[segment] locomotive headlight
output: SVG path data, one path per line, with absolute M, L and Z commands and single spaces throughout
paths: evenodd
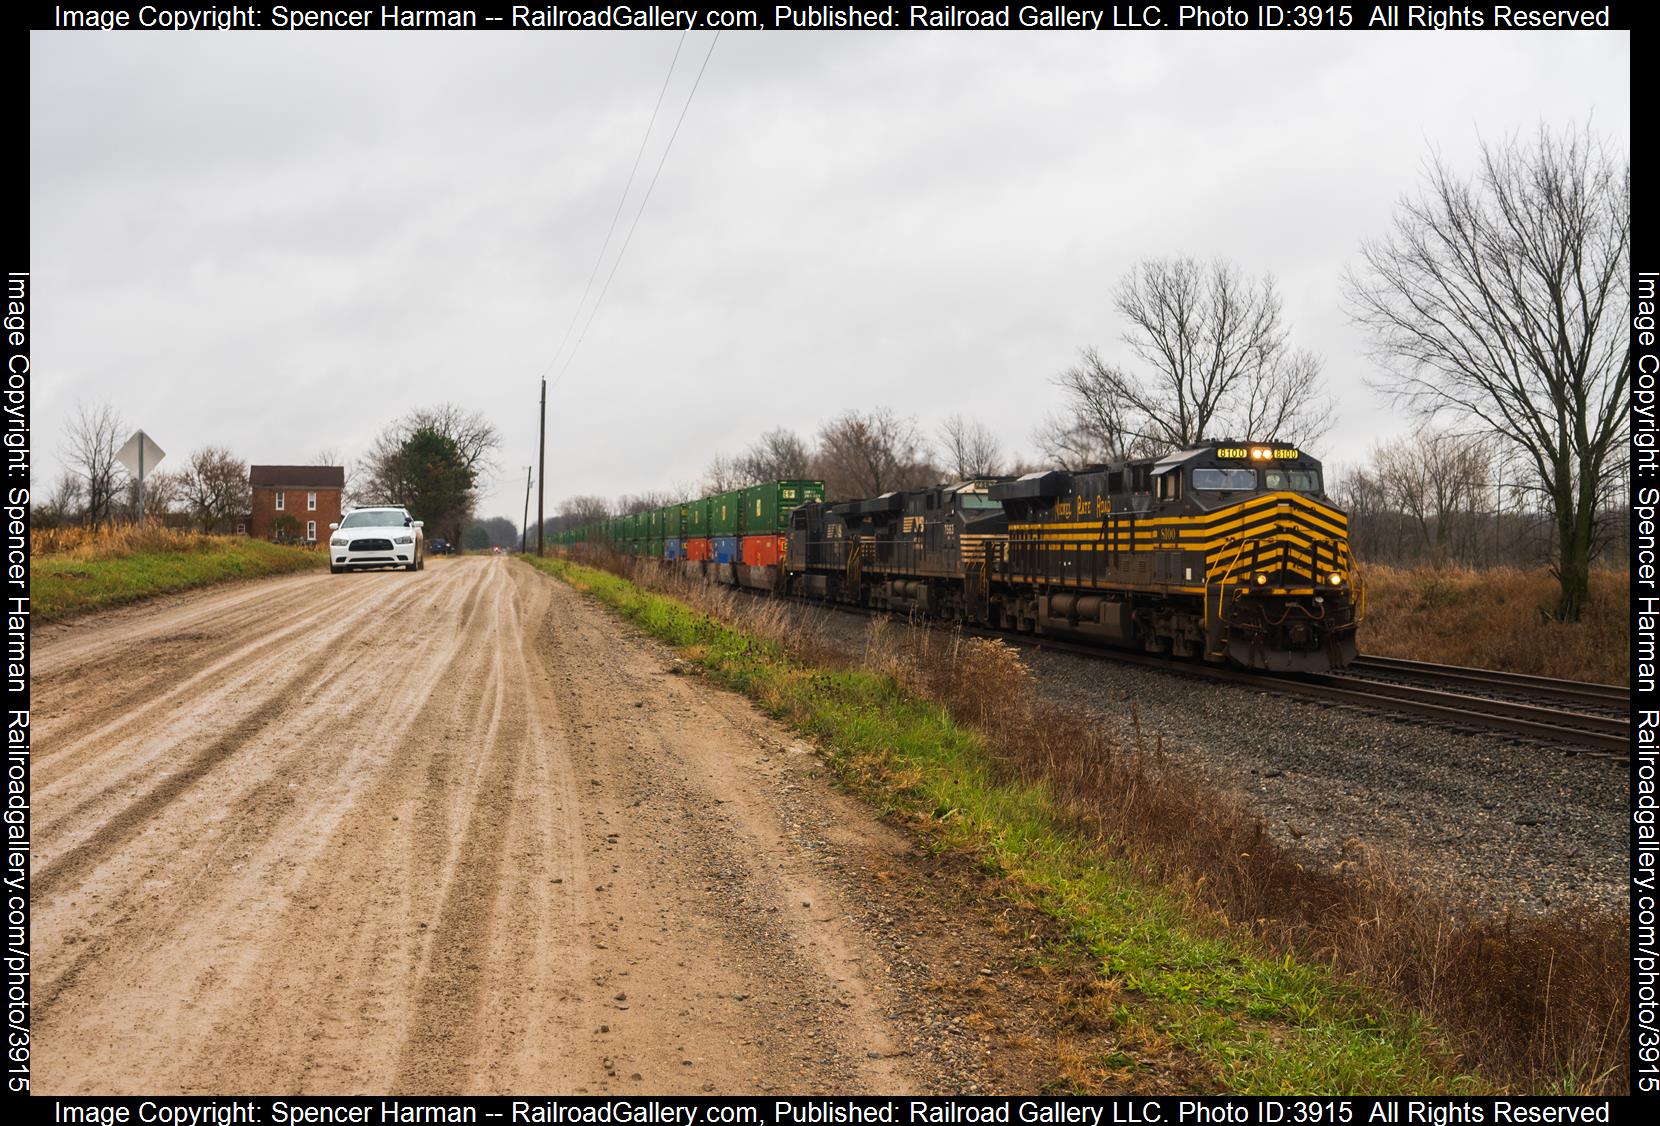
M 1269 576 L 1265 573 L 1259 573 L 1254 576 L 1254 581 L 1257 586 L 1266 586 L 1269 580 Z
M 1344 575 L 1340 572 L 1335 572 L 1328 576 L 1329 583 L 1333 586 L 1340 586 L 1344 580 Z

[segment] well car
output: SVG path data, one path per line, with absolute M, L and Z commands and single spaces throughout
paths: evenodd
M 331 573 L 337 574 L 351 569 L 397 567 L 410 571 L 424 569 L 425 553 L 422 521 L 415 520 L 404 507 L 364 507 L 348 512 L 339 523 L 330 525 L 329 557 Z

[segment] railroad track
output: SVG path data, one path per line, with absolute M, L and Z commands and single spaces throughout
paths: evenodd
M 1479 690 L 1508 693 L 1569 704 L 1628 712 L 1630 707 L 1630 689 L 1622 686 L 1576 681 L 1378 656 L 1362 656 L 1347 670 L 1353 674 L 1365 675 L 1372 673 L 1403 676 L 1463 686 Z
M 1363 657 L 1342 674 L 1267 674 L 1010 631 L 966 626 L 957 627 L 967 634 L 1101 660 L 1110 660 L 1259 690 L 1428 720 L 1456 728 L 1494 731 L 1557 745 L 1575 754 L 1629 762 L 1631 741 L 1628 690 L 1620 687 L 1378 657 Z M 1535 703 L 1373 678 L 1366 674 L 1383 672 L 1431 678 L 1440 685 L 1462 685 L 1476 689 L 1530 695 L 1551 703 Z M 801 604 L 871 615 L 888 612 L 800 598 Z M 1604 714 L 1587 713 L 1586 707 L 1604 709 Z M 1606 714 L 1609 709 L 1619 709 L 1626 714 Z
M 1047 638 L 993 630 L 973 631 L 979 634 L 1098 659 L 1114 660 L 1269 692 L 1418 717 L 1457 727 L 1496 731 L 1561 745 L 1575 753 L 1628 762 L 1630 751 L 1630 717 L 1591 714 L 1585 712 L 1343 675 L 1321 674 L 1267 674 L 1221 666 L 1213 666 Z

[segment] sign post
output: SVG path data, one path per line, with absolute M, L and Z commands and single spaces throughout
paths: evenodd
M 155 467 L 165 456 L 165 452 L 140 428 L 127 441 L 117 455 L 118 460 L 138 482 L 138 524 L 142 528 L 144 513 L 144 480 L 147 469 Z

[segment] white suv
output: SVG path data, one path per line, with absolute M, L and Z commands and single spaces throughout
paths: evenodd
M 357 508 L 345 515 L 339 524 L 330 524 L 331 534 L 329 543 L 330 571 L 336 574 L 354 568 L 400 567 L 409 571 L 424 569 L 424 549 L 423 522 L 412 518 L 407 509 L 400 507 Z

